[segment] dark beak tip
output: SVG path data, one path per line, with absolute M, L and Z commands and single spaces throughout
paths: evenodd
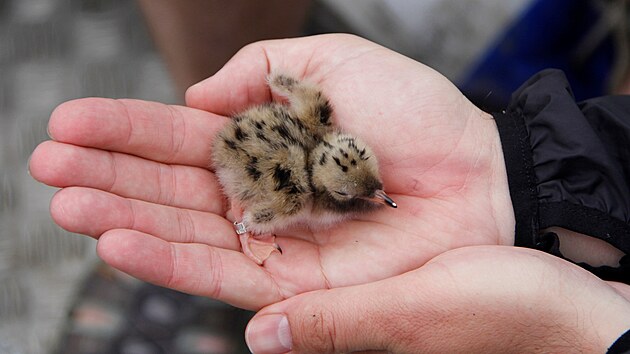
M 372 201 L 387 205 L 388 206 L 392 208 L 396 208 L 398 207 L 396 202 L 389 197 L 383 190 L 377 190 L 375 193 L 374 198 L 371 198 Z
M 385 204 L 392 208 L 397 208 L 397 203 L 390 199 L 385 199 Z

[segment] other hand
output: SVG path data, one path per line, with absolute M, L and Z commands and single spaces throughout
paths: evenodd
M 255 354 L 286 353 L 313 353 L 379 351 L 398 353 L 602 353 L 630 327 L 630 285 L 605 282 L 578 266 L 548 254 L 529 249 L 497 246 L 476 246 L 462 248 L 441 254 L 419 269 L 380 281 L 349 287 L 305 293 L 262 309 L 250 322 L 246 331 L 247 343 Z

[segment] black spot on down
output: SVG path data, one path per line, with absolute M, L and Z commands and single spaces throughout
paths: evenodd
M 235 131 L 235 138 L 240 141 L 244 140 L 244 139 L 248 138 L 248 134 L 243 131 L 241 127 L 237 127 Z
M 348 171 L 348 167 L 342 164 L 340 160 L 340 159 L 335 156 L 333 156 L 333 159 L 337 165 L 341 168 L 343 172 L 347 172 Z
M 227 146 L 231 149 L 236 150 L 237 148 L 236 143 L 233 141 L 226 138 L 225 137 L 224 141 Z
M 275 181 L 276 181 L 276 190 L 281 190 L 281 189 L 293 186 L 293 184 L 291 181 L 291 170 L 283 168 L 282 166 L 278 165 L 276 165 L 273 176 Z
M 320 156 L 319 163 L 320 165 L 324 165 L 327 161 L 327 157 L 326 153 L 322 153 L 321 158 Z
M 258 181 L 260 178 L 262 174 L 258 169 L 256 164 L 258 159 L 254 156 L 250 158 L 250 162 L 246 165 L 246 170 L 248 174 L 254 181 Z
M 329 125 L 330 123 L 330 117 L 332 112 L 332 108 L 329 103 L 328 101 L 327 101 L 318 106 L 318 107 L 320 123 L 325 125 Z

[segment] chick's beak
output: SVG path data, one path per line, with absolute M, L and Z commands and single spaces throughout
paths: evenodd
M 393 208 L 397 208 L 397 204 L 382 190 L 380 189 L 375 191 L 374 196 L 374 197 L 368 199 L 373 202 L 383 204 L 389 206 Z

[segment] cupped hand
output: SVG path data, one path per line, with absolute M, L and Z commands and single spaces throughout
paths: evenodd
M 413 270 L 444 251 L 468 245 L 513 244 L 514 220 L 498 133 L 492 117 L 476 108 L 443 76 L 423 65 L 370 42 L 348 35 L 326 35 L 306 38 L 261 42 L 244 47 L 218 74 L 188 89 L 186 107 L 131 100 L 83 99 L 62 104 L 53 112 L 48 126 L 52 141 L 43 142 L 34 152 L 30 162 L 30 173 L 39 181 L 62 188 L 51 201 L 52 218 L 65 229 L 99 238 L 97 252 L 107 263 L 139 278 L 185 292 L 213 297 L 241 307 L 255 309 L 307 291 L 372 282 Z M 264 77 L 275 68 L 319 84 L 334 105 L 333 119 L 338 126 L 370 143 L 379 160 L 385 188 L 398 204 L 398 209 L 387 208 L 321 232 L 298 230 L 278 235 L 276 240 L 284 253 L 272 255 L 261 268 L 242 255 L 231 223 L 226 218 L 226 203 L 210 166 L 210 150 L 212 139 L 231 114 L 272 99 Z
M 605 282 L 580 267 L 556 257 L 536 250 L 504 246 L 472 246 L 446 252 L 414 271 L 379 281 L 355 286 L 304 293 L 262 309 L 250 322 L 245 333 L 248 344 L 254 354 L 291 353 L 334 353 L 357 352 L 428 353 L 604 353 L 630 326 L 630 285 Z

